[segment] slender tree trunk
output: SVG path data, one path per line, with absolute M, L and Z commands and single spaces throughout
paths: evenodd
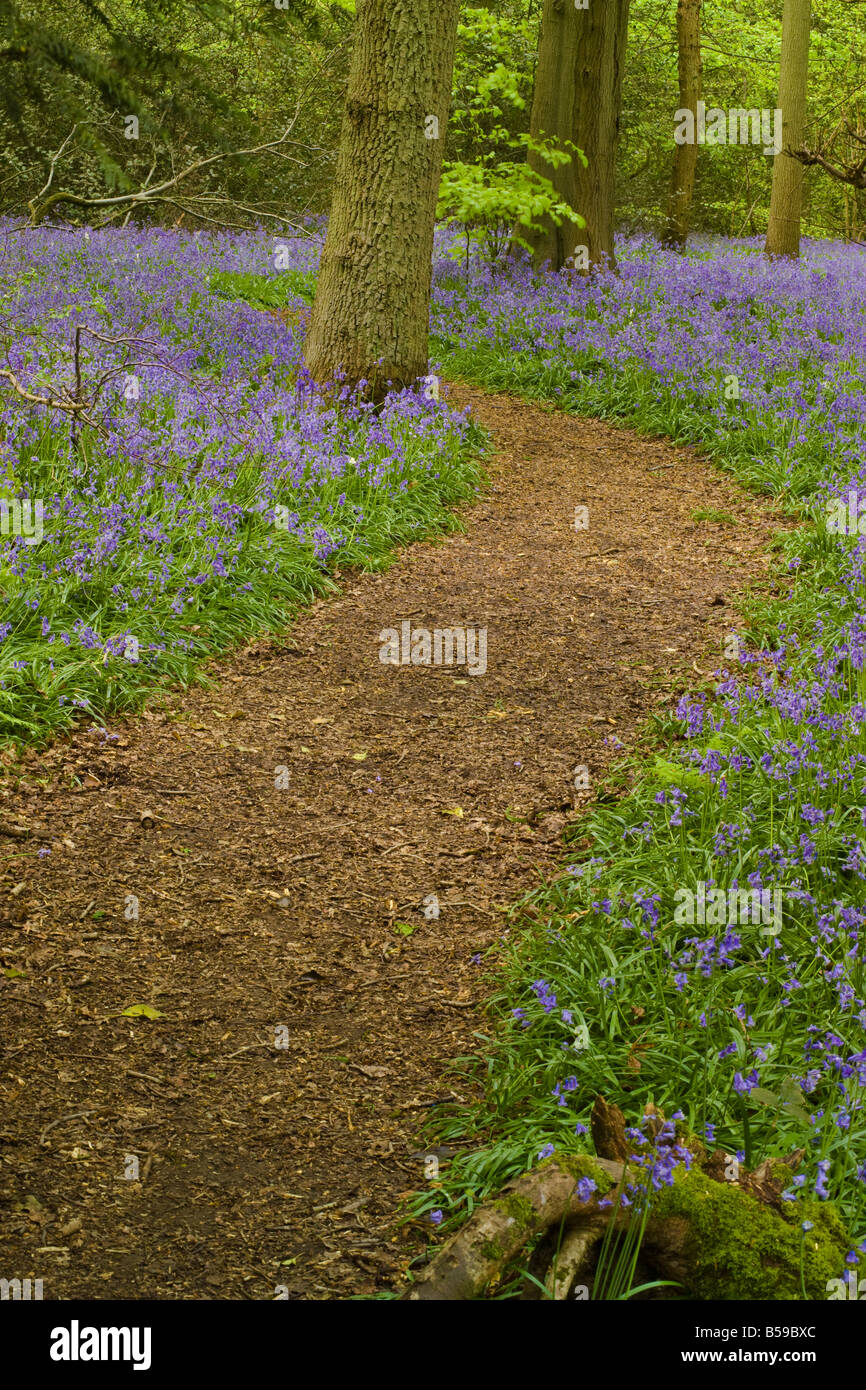
M 693 112 L 696 130 L 698 101 L 700 100 L 702 71 L 700 37 L 700 18 L 701 0 L 678 0 L 677 21 L 679 92 L 679 109 Z M 684 250 L 689 232 L 698 150 L 697 141 L 676 145 L 663 241 L 672 246 Z
M 801 163 L 785 151 L 798 149 L 802 144 L 805 121 L 807 80 L 811 16 L 811 0 L 784 0 L 780 65 L 779 106 L 782 112 L 782 150 L 774 158 L 771 200 L 765 250 L 768 255 L 799 256 L 800 226 L 805 169 Z
M 329 224 L 305 350 L 306 362 L 313 379 L 324 384 L 341 372 L 350 386 L 367 380 L 372 399 L 382 399 L 389 382 L 406 386 L 425 374 L 428 363 L 428 333 L 434 223 L 451 87 L 459 0 L 358 0 L 356 28 Z
M 538 263 L 548 260 L 558 270 L 578 245 L 587 245 L 590 264 L 613 260 L 615 156 L 619 133 L 622 84 L 628 23 L 629 0 L 589 0 L 588 7 L 580 10 L 569 0 L 544 0 L 531 119 L 532 137 L 553 136 L 574 142 L 587 156 L 588 168 L 577 159 L 554 170 L 540 156 L 529 152 L 528 165 L 551 180 L 563 200 L 586 219 L 587 227 L 579 229 L 568 221 L 558 228 L 548 218 L 541 236 L 526 235 Z

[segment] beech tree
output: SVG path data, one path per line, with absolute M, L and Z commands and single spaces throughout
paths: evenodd
M 811 20 L 811 0 L 784 0 L 778 104 L 782 112 L 782 149 L 774 158 L 771 198 L 765 252 L 770 254 L 798 257 L 799 253 L 804 167 L 794 153 L 802 145 L 805 120 L 808 62 Z
M 679 110 L 691 110 L 697 122 L 697 108 L 701 93 L 702 66 L 701 62 L 700 27 L 701 0 L 678 0 L 676 21 L 677 25 L 679 95 Z M 698 144 L 694 143 L 676 144 L 663 241 L 679 249 L 685 249 L 689 230 L 698 151 Z
M 390 383 L 406 386 L 425 374 L 428 362 L 428 334 L 433 235 L 456 41 L 458 0 L 358 0 L 356 27 L 329 223 L 305 350 L 306 362 L 313 379 L 324 384 L 341 373 L 349 386 L 366 380 L 371 398 L 382 399 Z
M 630 0 L 587 0 L 586 8 L 578 8 L 569 0 L 544 0 L 538 58 L 531 115 L 531 135 L 536 142 L 551 137 L 574 143 L 588 157 L 586 167 L 576 158 L 554 169 L 531 147 L 527 163 L 550 180 L 564 202 L 587 221 L 583 230 L 568 222 L 558 226 L 546 218 L 542 232 L 528 237 L 538 263 L 549 260 L 557 270 L 570 258 L 577 244 L 587 245 L 589 263 L 614 262 L 614 175 Z

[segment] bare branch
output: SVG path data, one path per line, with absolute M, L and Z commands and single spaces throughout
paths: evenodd
M 833 155 L 842 124 L 849 139 L 862 146 L 866 146 L 866 134 L 852 128 L 847 120 L 839 124 L 818 150 L 802 147 L 789 153 L 805 166 L 818 166 L 839 182 L 857 189 L 866 189 L 866 154 L 858 162 L 852 162 Z
M 33 393 L 25 388 L 14 373 L 9 368 L 0 368 L 0 377 L 7 379 L 19 396 L 31 403 L 39 404 L 70 413 L 80 413 L 84 411 L 85 407 L 84 403 L 77 401 L 66 392 L 61 396 L 47 396 Z
M 54 207 L 64 203 L 84 208 L 116 208 L 122 211 L 132 211 L 136 206 L 165 200 L 165 195 L 184 181 L 226 160 L 269 154 L 300 166 L 304 161 L 288 153 L 286 148 L 309 149 L 303 143 L 290 138 L 300 114 L 300 98 L 294 113 L 281 135 L 276 139 L 237 150 L 223 151 L 196 159 L 162 182 L 151 187 L 147 182 L 134 192 L 102 197 L 88 197 L 65 190 L 49 193 L 58 160 L 79 126 L 74 127 L 52 159 L 48 178 L 43 188 L 28 204 L 32 225 L 38 225 Z
M 51 159 L 47 179 L 43 187 L 35 196 L 28 206 L 32 217 L 34 205 L 47 194 L 52 184 L 57 163 L 68 145 L 74 137 L 80 123 L 76 122 L 69 133 Z
M 835 179 L 849 186 L 860 189 L 866 188 L 866 159 L 855 166 L 833 164 L 821 151 L 811 151 L 807 149 L 800 149 L 791 152 L 796 159 L 806 166 L 817 166 L 822 168 Z

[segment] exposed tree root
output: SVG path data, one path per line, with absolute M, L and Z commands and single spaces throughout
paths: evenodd
M 596 1221 L 589 1217 L 567 1229 L 556 1253 L 549 1265 L 545 1285 L 549 1298 L 558 1301 L 566 1299 L 576 1287 L 587 1287 L 596 1264 L 599 1244 L 605 1232 L 608 1219 L 599 1217 Z
M 506 1185 L 499 1199 L 480 1208 L 459 1232 L 448 1241 L 405 1296 L 411 1300 L 462 1300 L 476 1298 L 529 1241 L 564 1219 L 588 1217 L 597 1221 L 601 1214 L 596 1203 L 606 1189 L 620 1180 L 623 1173 L 623 1164 L 597 1158 L 581 1165 L 588 1176 L 591 1169 L 599 1188 L 585 1201 L 578 1195 L 576 1181 L 583 1174 L 553 1161 L 527 1173 Z

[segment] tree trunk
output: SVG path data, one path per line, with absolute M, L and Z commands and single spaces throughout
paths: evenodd
M 678 0 L 677 21 L 679 91 L 679 109 L 693 112 L 696 130 L 698 104 L 701 94 L 700 0 Z M 697 141 L 676 145 L 664 236 L 665 243 L 680 250 L 685 250 L 688 235 L 698 153 Z
M 615 157 L 619 133 L 622 84 L 628 23 L 629 0 L 589 0 L 588 8 L 577 9 L 571 0 L 544 0 L 539 50 L 531 117 L 531 136 L 573 141 L 587 156 L 588 168 L 576 159 L 555 169 L 530 150 L 528 165 L 551 180 L 564 202 L 586 219 L 585 229 L 566 221 L 559 228 L 546 218 L 542 235 L 525 234 L 539 263 L 549 260 L 555 269 L 561 268 L 578 244 L 587 245 L 590 264 L 615 263 L 613 246 Z
M 389 385 L 409 385 L 427 372 L 433 233 L 452 77 L 459 0 L 358 0 L 355 37 L 328 230 L 305 350 L 306 363 L 313 379 L 323 384 L 342 374 L 346 385 L 368 382 L 367 394 L 380 401 Z
M 799 149 L 802 143 L 805 120 L 807 80 L 811 14 L 811 0 L 784 0 L 780 65 L 779 106 L 782 112 L 782 149 L 774 158 L 771 200 L 765 251 L 769 255 L 799 256 L 800 228 L 804 166 L 787 151 Z

